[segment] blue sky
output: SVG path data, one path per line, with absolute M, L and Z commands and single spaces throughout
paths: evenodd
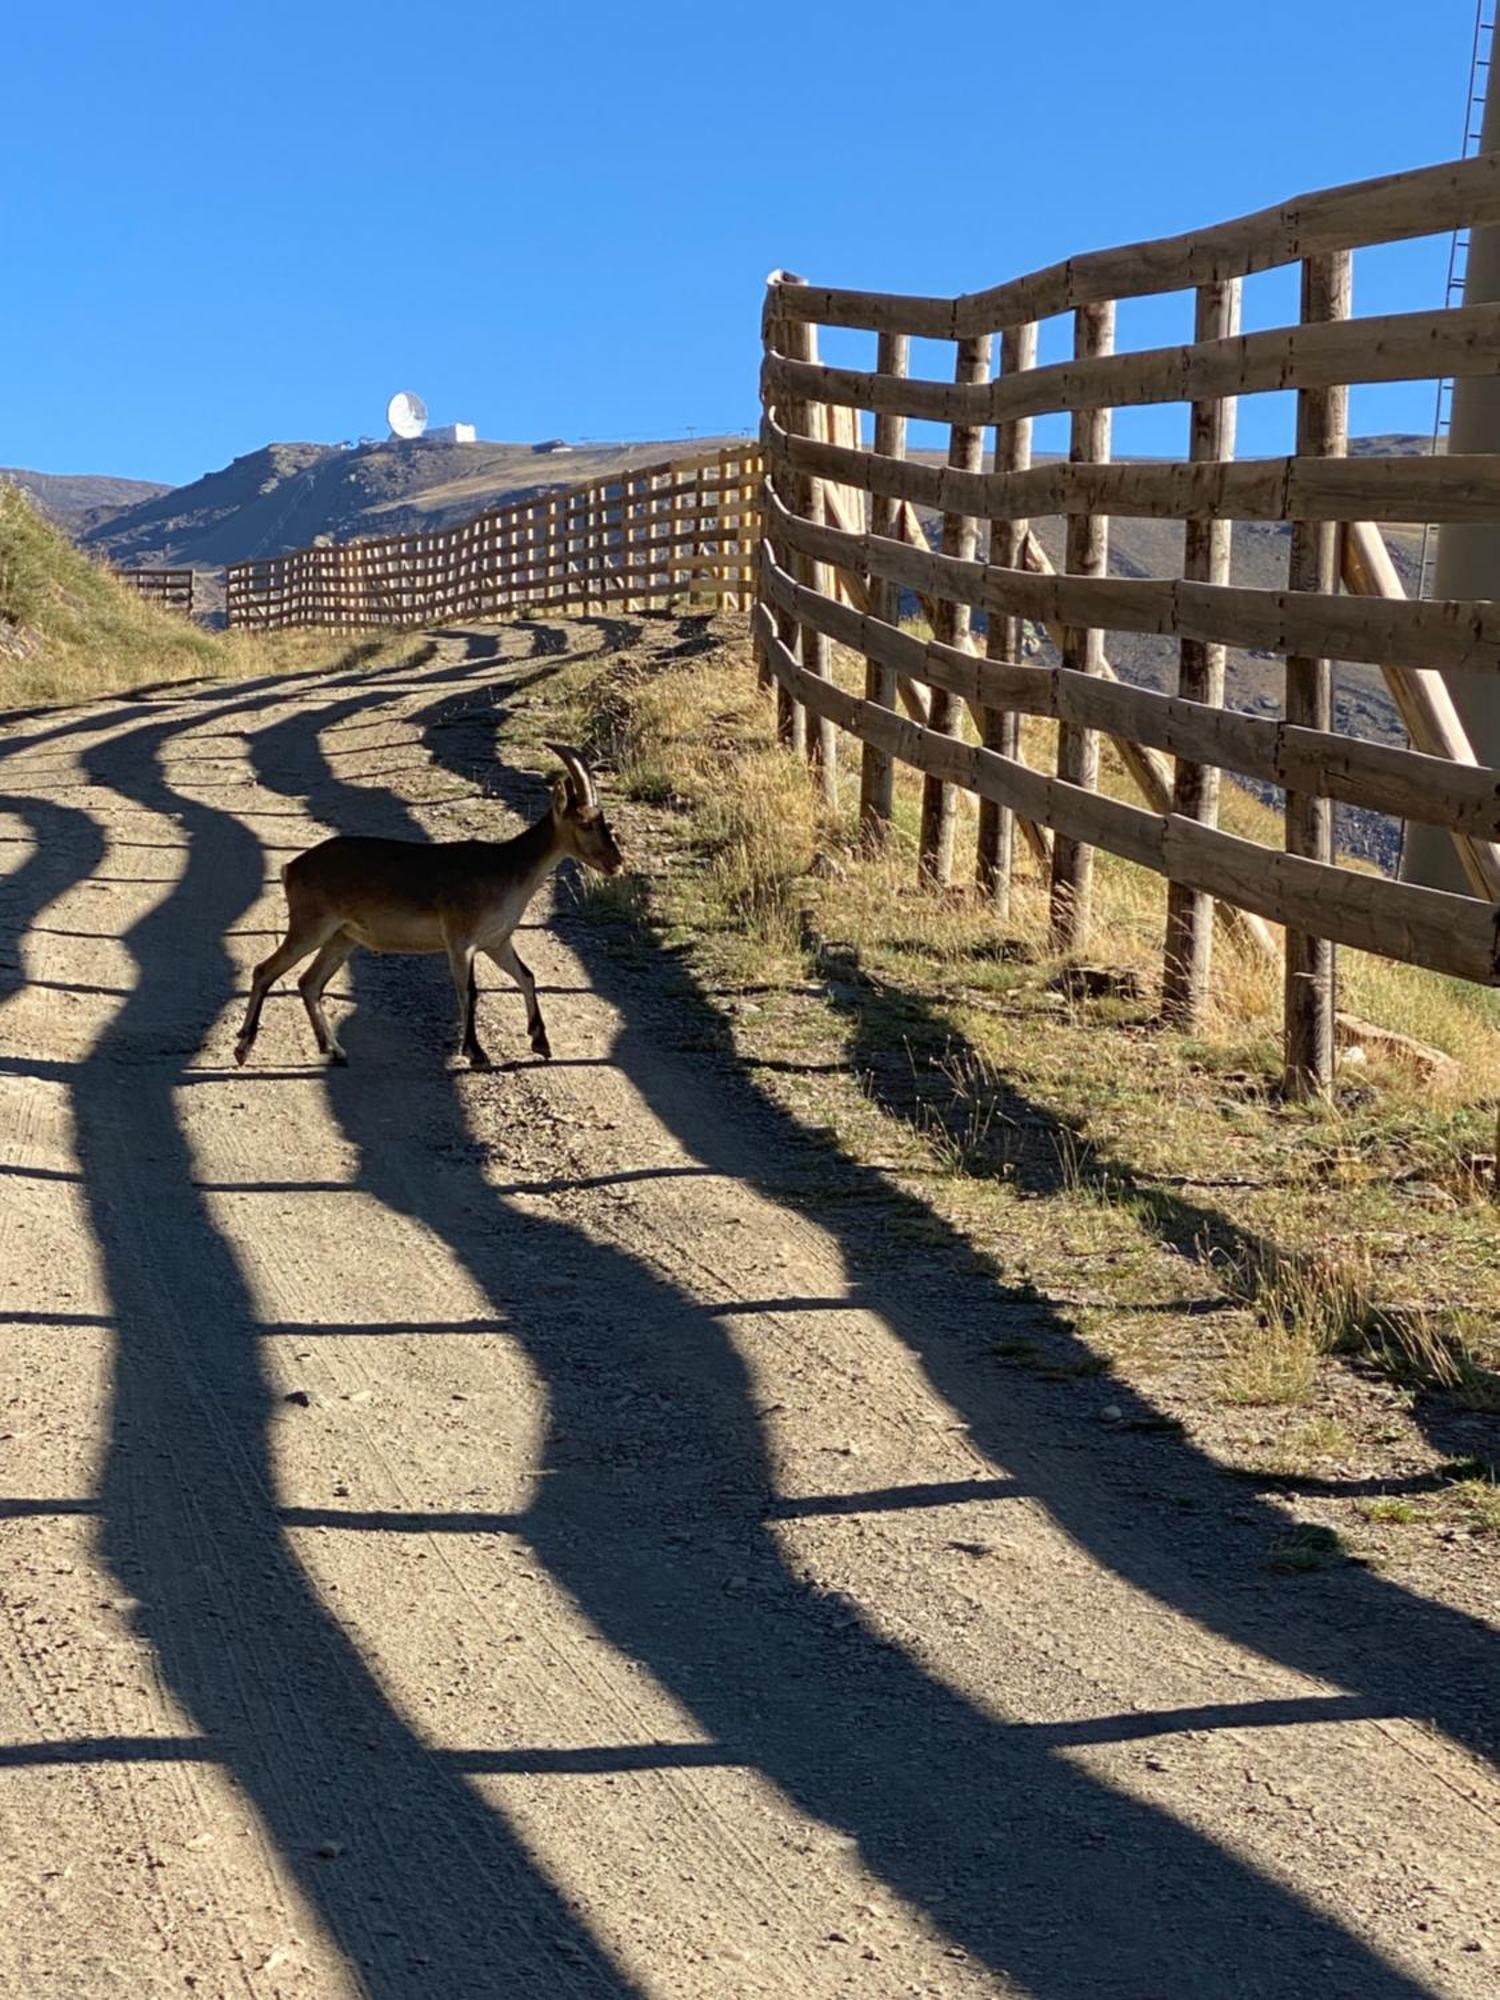
M 274 438 L 331 440 L 378 431 L 391 390 L 417 388 L 438 420 L 471 419 L 490 438 L 672 436 L 753 426 L 761 283 L 780 264 L 823 282 L 947 293 L 987 285 L 1078 251 L 1220 220 L 1304 190 L 1454 156 L 1459 146 L 1474 0 L 1165 0 L 948 8 L 769 0 L 752 10 L 652 1 L 539 5 L 258 0 L 257 5 L 52 3 L 8 21 L 0 102 L 1 464 L 186 481 Z M 1426 240 L 1356 262 L 1356 311 L 1414 308 L 1440 299 L 1447 245 Z M 1430 388 L 1363 391 L 1353 411 L 1356 430 L 1430 428 Z M 1191 308 L 1174 298 L 1123 315 L 1122 346 L 1184 336 Z M 1122 420 L 1117 450 L 1177 450 L 1183 416 L 1172 410 Z M 1247 323 L 1276 324 L 1295 296 L 1287 278 L 1268 274 L 1247 290 Z M 1244 449 L 1284 449 L 1285 411 L 1270 405 L 1244 413 Z

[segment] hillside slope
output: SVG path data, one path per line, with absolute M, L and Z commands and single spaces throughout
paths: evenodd
M 8 482 L 29 493 L 46 516 L 76 536 L 91 532 L 125 511 L 150 502 L 172 490 L 159 482 L 102 475 L 51 474 L 0 466 L 0 483 Z
M 71 541 L 24 491 L 0 481 L 0 711 L 66 700 L 79 702 L 148 685 L 219 677 L 320 669 L 358 660 L 415 658 L 425 644 L 420 634 L 365 636 L 352 644 L 347 635 L 317 629 L 270 633 L 209 633 L 191 619 L 147 602 Z
M 424 439 L 407 442 L 389 441 L 355 448 L 313 443 L 273 443 L 181 488 L 155 495 L 99 524 L 83 536 L 86 545 L 117 563 L 139 566 L 160 563 L 211 566 L 284 553 L 326 536 L 336 539 L 450 527 L 506 500 L 573 484 L 620 470 L 715 449 L 723 440 L 599 443 L 549 455 L 521 443 L 454 444 Z

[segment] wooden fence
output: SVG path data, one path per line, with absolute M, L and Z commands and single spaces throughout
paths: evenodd
M 1296 1095 L 1326 1091 L 1333 1071 L 1333 945 L 1343 943 L 1492 985 L 1499 980 L 1500 771 L 1479 767 L 1438 671 L 1500 672 L 1500 602 L 1406 602 L 1376 522 L 1500 521 L 1500 456 L 1347 458 L 1347 385 L 1500 372 L 1500 304 L 1351 318 L 1351 253 L 1369 245 L 1500 222 L 1500 154 L 1323 192 L 1195 234 L 1089 254 L 983 292 L 945 299 L 828 289 L 773 273 L 765 309 L 766 528 L 754 620 L 761 671 L 778 685 L 782 735 L 817 761 L 831 791 L 838 729 L 862 741 L 862 818 L 876 841 L 891 824 L 893 758 L 924 774 L 920 874 L 945 884 L 954 870 L 957 787 L 980 796 L 977 882 L 1004 907 L 1018 828 L 1050 869 L 1052 922 L 1059 950 L 1082 948 L 1090 930 L 1093 850 L 1101 848 L 1166 876 L 1164 1003 L 1167 1017 L 1189 1026 L 1203 1008 L 1215 911 L 1272 964 L 1279 953 L 1267 922 L 1285 926 L 1286 1085 Z M 1475 894 L 1451 895 L 1335 865 L 1331 802 L 1347 801 L 1449 829 Z M 1377 663 L 1404 718 L 1413 748 L 1373 744 L 1334 731 L 1330 661 Z M 1109 574 L 1109 516 L 1165 517 L 1185 524 L 1180 578 Z M 1112 408 L 1186 402 L 1186 454 L 1180 462 L 1110 463 Z M 1215 821 L 1222 769 L 1285 788 L 1285 851 L 1222 832 Z M 1115 301 L 1177 290 L 1194 295 L 1193 337 L 1182 346 L 1115 352 Z M 1289 388 L 1297 397 L 1293 455 L 1234 463 L 1235 397 Z M 1286 688 L 1281 721 L 1224 710 L 1225 648 L 1233 644 L 1282 655 Z M 1244 588 L 1229 576 L 1232 520 L 1291 523 L 1286 589 Z M 1179 642 L 1176 694 L 1120 684 L 1105 657 L 1105 632 L 1165 634 Z M 1241 280 L 1293 262 L 1302 268 L 1299 324 L 1240 333 Z M 871 371 L 820 364 L 816 328 L 862 328 L 876 338 Z M 1126 803 L 1098 792 L 1099 734 L 1114 738 L 1144 803 Z M 1069 462 L 1032 465 L 1032 421 L 1062 411 L 1072 420 Z M 1059 724 L 1054 771 L 1023 763 L 1017 724 L 1027 714 Z M 909 458 L 905 429 L 913 418 L 948 427 L 947 465 Z M 1037 322 L 1072 315 L 1073 359 L 1038 366 Z M 950 380 L 910 374 L 911 339 L 951 344 Z M 864 656 L 863 696 L 840 689 L 829 675 L 831 641 Z M 1048 513 L 1066 517 L 1064 572 L 1055 574 L 1030 523 Z M 1045 624 L 1059 648 L 1055 668 L 1023 657 L 1022 621 Z M 932 638 L 902 628 L 900 593 L 921 599 Z M 941 550 L 930 548 L 916 508 L 942 515 Z
M 160 568 L 132 569 L 117 568 L 111 573 L 147 600 L 191 616 L 194 602 L 194 571 L 190 568 Z
M 682 596 L 748 608 L 759 527 L 760 452 L 752 445 L 639 469 L 507 504 L 452 529 L 311 547 L 282 557 L 233 565 L 226 572 L 227 620 L 231 626 L 261 628 L 313 625 L 336 627 L 409 626 L 530 608 L 551 614 L 601 607 L 630 608 Z

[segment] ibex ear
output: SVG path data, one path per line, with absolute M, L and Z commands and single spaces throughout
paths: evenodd
M 565 816 L 577 810 L 571 783 L 566 777 L 560 776 L 554 780 L 551 789 L 551 797 L 554 810 L 559 816 Z

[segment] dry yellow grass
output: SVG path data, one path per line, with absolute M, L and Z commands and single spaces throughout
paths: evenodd
M 15 486 L 0 481 L 0 709 L 84 702 L 109 693 L 163 682 L 313 669 L 346 656 L 354 645 L 375 653 L 419 645 L 420 636 L 299 631 L 266 634 L 206 632 L 190 619 L 148 603 L 68 541 Z
M 1189 1039 L 1155 1027 L 1166 890 L 1159 877 L 1101 854 L 1093 956 L 1140 975 L 1140 1002 L 1069 1003 L 1053 989 L 1045 881 L 1027 859 L 1003 931 L 974 892 L 920 893 L 915 884 L 920 776 L 900 769 L 890 845 L 876 856 L 862 852 L 857 829 L 858 745 L 843 741 L 838 809 L 827 811 L 805 769 L 774 742 L 773 708 L 736 643 L 627 678 L 601 676 L 577 690 L 578 724 L 615 763 L 625 793 L 651 805 L 668 804 L 698 860 L 652 888 L 654 912 L 720 982 L 858 983 L 858 1003 L 829 999 L 823 1027 L 799 1014 L 798 1035 L 822 1034 L 855 1061 L 907 1064 L 920 1085 L 901 1117 L 935 1169 L 967 1187 L 965 1215 L 1010 1184 L 1013 1106 L 1032 1105 L 1057 1134 L 1050 1180 L 1065 1216 L 1058 1243 L 1127 1275 L 1135 1241 L 1179 1240 L 1200 1228 L 1231 1246 L 1192 1253 L 1245 1316 L 1219 1363 L 1220 1394 L 1245 1404 L 1304 1402 L 1331 1352 L 1358 1347 L 1399 1377 L 1445 1387 L 1484 1407 L 1500 1360 L 1500 1255 L 1486 1170 L 1474 1162 L 1492 1147 L 1500 1049 L 1500 1013 L 1492 993 L 1354 952 L 1340 954 L 1341 1006 L 1456 1057 L 1456 1067 L 1434 1084 L 1405 1062 L 1373 1052 L 1327 1108 L 1278 1104 L 1280 981 L 1220 935 L 1212 1011 L 1202 1033 Z M 818 1107 L 847 1144 L 892 1151 L 890 1105 Z M 1223 823 L 1244 836 L 1279 844 L 1280 816 L 1233 786 L 1225 786 Z M 1027 760 L 1046 768 L 1052 732 L 1038 723 L 1026 729 Z M 1131 797 L 1130 779 L 1106 747 L 1104 785 Z M 853 686 L 863 665 L 840 657 L 834 671 Z M 961 822 L 960 843 L 973 841 L 973 814 Z

